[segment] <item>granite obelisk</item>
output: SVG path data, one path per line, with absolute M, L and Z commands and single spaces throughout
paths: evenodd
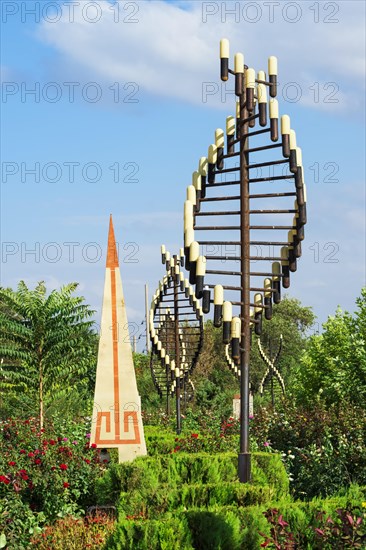
M 112 218 L 110 218 L 107 255 L 100 338 L 99 344 L 91 435 L 90 443 L 95 445 L 99 448 L 119 448 L 119 462 L 133 460 L 136 456 L 147 455 L 141 413 L 141 403 L 137 387 L 122 284 Z

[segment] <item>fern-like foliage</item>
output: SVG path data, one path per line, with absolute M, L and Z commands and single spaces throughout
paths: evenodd
M 76 282 L 64 286 L 59 290 L 53 290 L 48 295 L 44 282 L 40 282 L 33 291 L 21 280 L 16 291 L 9 288 L 0 288 L 0 392 L 16 392 L 19 396 L 23 394 L 32 395 L 36 406 L 40 408 L 40 421 L 42 426 L 44 410 L 54 402 L 79 386 L 85 389 L 90 381 L 90 371 L 95 371 L 97 344 L 97 337 L 93 329 L 92 310 L 84 302 L 84 298 L 74 294 L 78 286 Z

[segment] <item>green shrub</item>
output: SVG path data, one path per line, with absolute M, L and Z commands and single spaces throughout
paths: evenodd
M 280 498 L 289 494 L 289 480 L 280 455 L 276 453 L 252 453 L 252 474 L 253 482 L 260 482 L 276 486 L 276 498 Z M 259 477 L 264 476 L 264 478 Z
M 131 516 L 139 516 L 150 519 L 157 518 L 168 512 L 174 513 L 180 510 L 195 508 L 202 508 L 207 509 L 213 506 L 222 506 L 234 504 L 238 506 L 246 506 L 274 500 L 275 492 L 274 487 L 246 484 L 221 482 L 208 484 L 184 484 L 173 489 L 167 484 L 159 485 L 154 488 L 150 486 L 147 488 L 143 487 L 138 491 L 122 493 L 120 498 L 119 509 L 120 517 Z
M 144 431 L 146 442 L 147 450 L 149 456 L 153 456 L 162 454 L 164 455 L 170 453 L 174 449 L 176 436 L 173 431 L 169 432 L 162 430 L 160 426 L 144 426 Z
M 121 519 L 128 517 L 158 518 L 163 514 L 194 508 L 208 508 L 233 504 L 237 506 L 244 506 L 276 500 L 288 493 L 288 479 L 279 456 L 272 453 L 260 453 L 253 455 L 252 465 L 253 483 L 243 485 L 237 481 L 237 455 L 225 453 L 219 455 L 195 454 L 181 454 L 152 457 L 140 457 L 132 462 L 121 464 L 109 470 L 99 484 L 106 491 L 113 486 L 112 477 L 121 489 L 119 501 L 119 514 Z
M 104 475 L 96 478 L 94 488 L 95 502 L 92 504 L 101 505 L 108 505 L 117 503 L 120 493 L 120 487 L 125 483 L 121 479 L 122 472 L 116 463 L 112 462 L 108 465 L 108 469 L 104 471 Z
M 176 453 L 172 455 L 152 457 L 140 457 L 129 463 L 125 463 L 118 466 L 121 483 L 120 489 L 124 492 L 135 490 L 143 486 L 154 485 L 161 483 L 167 483 L 172 487 L 186 483 L 190 484 L 201 483 L 230 482 L 237 481 L 237 455 L 232 453 L 225 453 L 209 455 L 203 453 L 199 454 Z M 274 453 L 254 453 L 252 457 L 252 477 L 253 483 L 264 484 L 272 484 L 276 486 L 276 494 L 280 496 L 287 493 L 288 487 L 288 480 L 280 457 Z
M 191 511 L 186 514 L 193 541 L 193 547 L 202 550 L 211 550 L 215 549 L 226 550 L 240 550 L 242 541 L 240 520 L 234 512 L 229 511 L 225 513 L 219 513 L 203 510 L 201 511 Z
M 138 549 L 142 550 L 180 548 L 206 550 L 258 550 L 261 546 L 275 548 L 274 544 L 277 540 L 278 548 L 298 548 L 304 550 L 363 548 L 366 541 L 365 520 L 365 513 L 361 510 L 359 498 L 351 499 L 348 495 L 325 500 L 317 499 L 310 502 L 291 502 L 287 500 L 281 500 L 276 503 L 267 502 L 259 505 L 247 506 L 230 505 L 220 506 L 216 505 L 203 509 L 175 510 L 165 514 L 160 520 L 146 519 L 142 515 L 131 515 L 119 521 L 118 527 L 105 548 L 117 549 Z M 348 543 L 352 538 L 361 545 Z M 365 492 L 359 490 L 358 495 L 364 498 Z
M 115 550 L 193 550 L 190 532 L 188 528 L 187 523 L 184 519 L 170 518 L 165 518 L 161 521 L 155 520 L 138 520 L 131 518 L 119 522 L 114 533 L 107 542 L 105 549 Z

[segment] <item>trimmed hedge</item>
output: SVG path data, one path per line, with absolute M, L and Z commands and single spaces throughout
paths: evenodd
M 172 453 L 176 447 L 182 447 L 182 450 L 195 453 L 202 452 L 209 454 L 225 452 L 239 452 L 239 435 L 235 434 L 231 435 L 227 434 L 222 438 L 208 434 L 199 434 L 197 439 L 192 440 L 192 435 L 190 431 L 183 431 L 178 437 L 175 433 L 162 430 L 155 426 L 145 426 L 145 439 L 149 456 L 166 455 Z
M 207 509 L 195 509 L 175 512 L 173 518 L 171 513 L 166 514 L 161 520 L 126 519 L 120 520 L 115 532 L 109 540 L 105 548 L 124 550 L 173 550 L 181 548 L 185 550 L 258 550 L 265 539 L 259 532 L 269 535 L 271 527 L 263 513 L 269 508 L 275 506 L 283 516 L 295 538 L 298 548 L 305 550 L 333 550 L 335 542 L 329 543 L 316 536 L 315 529 L 319 524 L 317 517 L 320 512 L 325 512 L 325 519 L 329 516 L 335 518 L 337 509 L 359 506 L 366 497 L 366 490 L 359 488 L 350 492 L 349 496 L 337 497 L 322 500 L 318 499 L 308 502 L 291 502 L 287 500 L 247 507 L 235 506 L 212 507 Z M 339 540 L 339 549 L 351 548 L 347 543 Z M 366 543 L 366 534 L 360 548 L 364 548 Z M 363 524 L 363 534 L 365 529 Z
M 235 539 L 239 540 L 241 536 L 240 520 L 235 512 L 230 510 L 230 505 L 234 508 L 268 502 L 288 494 L 288 478 L 279 456 L 271 453 L 252 455 L 252 468 L 253 484 L 242 484 L 237 481 L 237 455 L 232 453 L 209 455 L 205 453 L 175 453 L 164 456 L 140 457 L 131 462 L 111 466 L 99 483 L 97 492 L 100 504 L 108 502 L 106 491 L 113 498 L 108 501 L 115 504 L 118 499 L 119 521 L 116 531 L 107 544 L 106 548 L 153 550 L 164 549 L 194 549 L 192 541 L 207 529 L 211 534 L 208 539 L 221 541 L 217 548 L 234 548 Z M 196 509 L 200 520 L 196 526 L 187 511 Z M 228 508 L 223 517 L 215 511 L 218 506 L 223 509 Z M 215 520 L 215 524 L 210 526 L 210 518 Z
M 335 518 L 337 509 L 360 505 L 366 498 L 365 491 L 357 487 L 349 492 L 348 496 L 340 496 L 325 500 L 316 500 L 309 502 L 293 502 L 289 494 L 289 484 L 287 475 L 279 455 L 272 453 L 252 453 L 252 484 L 240 484 L 237 478 L 237 455 L 233 453 L 223 453 L 211 455 L 204 453 L 191 454 L 178 452 L 172 454 L 141 457 L 131 462 L 110 466 L 102 480 L 98 481 L 98 493 L 101 504 L 106 501 L 108 491 L 110 502 L 118 505 L 119 517 L 117 528 L 105 547 L 117 550 L 196 550 L 257 550 L 265 540 L 265 536 L 270 536 L 272 526 L 264 515 L 265 511 L 277 509 L 288 524 L 287 529 L 293 534 L 298 548 L 306 550 L 333 549 L 334 545 L 318 538 L 315 532 L 316 527 L 323 527 L 318 517 L 320 512 Z
M 261 504 L 256 506 L 242 507 L 224 507 L 219 513 L 221 518 L 233 513 L 239 518 L 242 530 L 240 543 L 238 547 L 233 546 L 232 550 L 243 548 L 247 550 L 257 550 L 265 539 L 260 536 L 259 532 L 269 535 L 271 527 L 263 513 L 270 508 L 276 508 L 289 525 L 288 529 L 294 534 L 298 547 L 305 550 L 326 549 L 333 550 L 333 545 L 329 546 L 325 545 L 323 541 L 316 536 L 314 528 L 318 526 L 317 517 L 320 512 L 324 512 L 327 517 L 337 518 L 336 510 L 355 507 L 361 507 L 362 500 L 366 498 L 366 490 L 359 488 L 358 494 L 340 497 L 334 497 L 327 499 L 317 499 L 307 502 L 300 501 L 292 502 L 284 500 L 274 503 Z M 203 540 L 196 536 L 193 541 L 195 548 L 206 548 Z M 187 514 L 190 528 L 194 533 L 194 526 L 189 510 Z M 343 545 L 339 540 L 340 548 L 348 548 L 347 543 Z M 199 524 L 200 520 L 197 516 L 195 520 Z M 217 548 L 215 545 L 210 548 Z
M 118 524 L 115 531 L 106 544 L 104 548 L 114 550 L 194 550 L 191 534 L 186 521 L 184 518 L 165 518 L 160 521 L 156 520 L 135 521 L 121 520 Z
M 166 483 L 160 486 L 154 491 L 150 488 L 141 487 L 139 491 L 127 492 L 121 494 L 119 506 L 119 517 L 143 515 L 141 516 L 151 519 L 160 517 L 168 512 L 175 512 L 192 508 L 208 508 L 216 505 L 223 506 L 228 505 L 245 506 L 262 503 L 274 500 L 275 488 L 268 486 L 261 486 L 246 484 L 240 484 L 236 482 L 197 484 L 184 484 L 180 487 L 172 489 Z
M 213 455 L 201 453 L 191 454 L 177 453 L 172 455 L 151 457 L 140 457 L 131 462 L 111 466 L 105 474 L 102 480 L 97 483 L 98 504 L 105 503 L 104 489 L 109 492 L 113 487 L 114 495 L 118 492 L 127 493 L 134 491 L 155 491 L 164 484 L 173 489 L 179 487 L 183 484 L 212 484 L 226 482 L 237 482 L 237 455 L 232 453 L 224 453 Z M 252 457 L 252 483 L 259 486 L 273 486 L 274 495 L 277 499 L 288 494 L 289 484 L 287 475 L 279 455 L 271 453 L 254 453 Z
M 144 426 L 144 432 L 148 454 L 150 456 L 154 456 L 162 454 L 165 455 L 170 453 L 174 449 L 175 445 L 175 440 L 178 436 L 172 432 L 167 432 L 156 426 Z

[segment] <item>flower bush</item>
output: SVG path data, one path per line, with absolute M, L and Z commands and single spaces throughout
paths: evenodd
M 81 513 L 86 506 L 92 504 L 95 478 L 100 476 L 105 468 L 99 461 L 99 451 L 90 447 L 84 424 L 79 424 L 70 421 L 61 426 L 57 432 L 51 424 L 40 431 L 37 419 L 23 420 L 9 420 L 0 424 L 0 444 L 2 451 L 0 458 L 0 513 L 5 535 L 9 542 L 15 535 L 20 536 L 23 526 L 18 522 L 22 515 L 30 519 L 24 525 L 24 538 L 40 530 L 40 525 L 70 513 L 74 514 Z M 21 509 L 23 514 L 18 516 Z M 17 548 L 21 548 L 19 542 Z
M 240 421 L 231 416 L 227 421 L 222 422 L 220 430 L 220 433 L 224 435 L 224 436 L 235 435 L 239 435 L 240 425 Z
M 59 519 L 52 525 L 47 527 L 39 534 L 33 537 L 30 542 L 29 547 L 33 547 L 39 550 L 48 550 L 51 548 L 54 550 L 73 550 L 79 548 L 95 550 L 100 549 L 114 529 L 115 521 L 109 516 L 100 512 L 92 516 L 90 516 L 84 519 L 69 517 Z
M 170 418 L 166 413 L 166 411 L 161 408 L 157 408 L 156 410 L 152 410 L 148 412 L 144 410 L 141 411 L 142 417 L 143 422 L 144 426 L 150 426 L 150 425 L 154 426 L 158 425 L 165 428 L 172 428 L 173 426 L 174 419 Z
M 341 409 L 334 407 L 327 407 L 323 404 L 317 402 L 310 408 L 297 406 L 289 400 L 282 403 L 276 411 L 262 406 L 257 409 L 251 427 L 251 439 L 257 442 L 258 447 L 268 441 L 272 450 L 281 452 L 296 497 L 305 498 L 330 495 L 353 483 L 366 485 L 366 411 L 349 403 L 344 403 Z

